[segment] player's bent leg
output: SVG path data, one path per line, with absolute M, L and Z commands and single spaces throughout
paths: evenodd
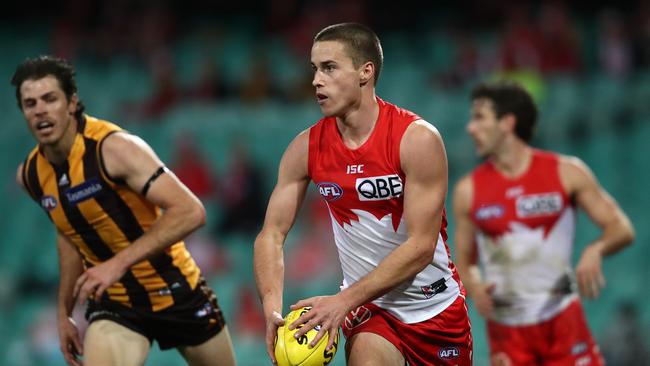
M 370 366 L 374 365 L 397 366 L 405 366 L 405 358 L 397 348 L 388 340 L 374 333 L 364 332 L 356 334 L 346 341 L 346 357 L 348 366 Z
M 145 336 L 117 323 L 110 320 L 98 320 L 91 323 L 86 331 L 84 342 L 84 365 L 121 366 L 143 366 L 151 346 L 149 341 Z
M 232 366 L 236 365 L 233 347 L 230 335 L 227 326 L 223 326 L 225 327 L 217 334 L 203 343 L 196 346 L 189 346 L 179 347 L 178 350 L 190 366 Z

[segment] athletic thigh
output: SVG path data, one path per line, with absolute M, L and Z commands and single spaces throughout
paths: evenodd
M 347 340 L 346 345 L 346 357 L 348 366 L 370 366 L 374 365 L 397 366 L 401 366 L 405 365 L 405 359 L 401 352 L 389 341 L 378 334 L 366 332 L 357 333 Z
M 104 319 L 100 319 L 92 322 L 86 331 L 84 339 L 84 365 L 91 365 L 122 366 L 139 366 L 144 364 L 151 345 L 149 340 L 144 336 L 128 328 L 113 321 Z
M 201 344 L 194 346 L 186 346 L 177 348 L 190 366 L 232 366 L 236 365 L 235 357 L 231 339 L 227 326 L 223 326 L 225 327 L 217 334 Z

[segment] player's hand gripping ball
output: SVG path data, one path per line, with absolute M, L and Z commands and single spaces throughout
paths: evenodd
M 298 326 L 293 330 L 289 330 L 288 326 L 305 313 L 311 309 L 310 307 L 304 307 L 299 309 L 292 311 L 284 317 L 285 325 L 279 326 L 275 346 L 275 356 L 278 366 L 319 366 L 328 365 L 333 359 L 338 347 L 339 335 L 338 328 L 336 333 L 332 348 L 328 351 L 326 348 L 330 336 L 326 333 L 313 348 L 309 348 L 309 344 L 316 336 L 321 328 L 319 324 L 310 330 L 300 338 L 296 339 L 294 335 L 303 325 Z

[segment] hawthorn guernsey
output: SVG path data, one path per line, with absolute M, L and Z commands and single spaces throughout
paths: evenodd
M 372 134 L 362 146 L 353 150 L 346 147 L 341 139 L 334 118 L 324 118 L 310 128 L 309 157 L 309 174 L 329 208 L 335 240 L 338 250 L 344 277 L 343 287 L 356 282 L 373 270 L 384 258 L 407 239 L 405 223 L 402 217 L 405 176 L 400 163 L 400 142 L 407 127 L 420 117 L 379 99 L 380 113 Z M 443 222 L 438 237 L 433 261 L 410 282 L 400 285 L 372 302 L 376 305 L 385 309 L 405 323 L 415 323 L 429 319 L 446 309 L 461 293 L 458 276 L 451 260 L 446 242 L 446 220 L 443 213 Z

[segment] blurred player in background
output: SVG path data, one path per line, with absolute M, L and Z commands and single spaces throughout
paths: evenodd
M 528 144 L 533 135 L 537 118 L 537 109 L 529 93 L 517 84 L 504 82 L 478 85 L 472 93 L 471 117 L 466 129 L 474 141 L 478 155 L 488 160 L 459 181 L 453 192 L 454 217 L 456 224 L 455 240 L 458 267 L 463 281 L 479 313 L 487 319 L 492 365 L 600 365 L 603 361 L 597 346 L 591 336 L 575 286 L 576 278 L 580 294 L 590 299 L 597 298 L 605 282 L 600 263 L 603 257 L 617 252 L 633 241 L 634 233 L 630 221 L 614 200 L 603 189 L 587 166 L 577 158 L 534 149 Z M 577 205 L 602 229 L 602 235 L 585 248 L 577 265 L 574 276 L 571 266 Z M 483 266 L 483 275 L 479 269 L 479 261 Z
M 341 323 L 347 339 L 346 356 L 349 365 L 471 365 L 472 343 L 463 287 L 448 253 L 444 204 L 447 187 L 447 159 L 441 136 L 434 127 L 414 114 L 382 100 L 375 95 L 375 87 L 383 62 L 381 45 L 375 33 L 363 25 L 344 23 L 327 27 L 316 35 L 311 52 L 311 61 L 316 97 L 324 116 L 318 123 L 298 135 L 288 147 L 280 163 L 278 180 L 269 202 L 264 226 L 255 242 L 255 275 L 267 322 L 266 344 L 269 355 L 273 360 L 273 346 L 278 326 L 282 324 L 283 262 L 283 243 L 294 221 L 310 180 L 314 182 L 329 209 L 344 278 L 341 292 L 332 296 L 320 296 L 298 301 L 291 309 L 309 305 L 313 308 L 288 327 L 305 324 L 295 335 L 299 337 L 317 325 L 323 325 L 311 345 L 316 344 L 326 332 L 330 335 L 329 347 Z
M 143 365 L 153 340 L 163 349 L 176 347 L 190 365 L 235 365 L 234 356 L 229 334 L 215 296 L 206 283 L 181 239 L 205 223 L 205 211 L 200 201 L 171 173 L 143 140 L 122 130 L 116 125 L 84 114 L 84 107 L 78 98 L 73 67 L 64 60 L 43 56 L 22 62 L 12 78 L 19 107 L 23 113 L 28 127 L 38 143 L 17 171 L 17 181 L 42 208 L 56 227 L 60 270 L 60 283 L 58 297 L 58 325 L 61 349 L 68 364 L 79 366 L 82 362 L 87 365 Z M 69 319 L 76 300 L 88 303 L 86 315 L 89 323 L 82 346 L 76 325 Z

